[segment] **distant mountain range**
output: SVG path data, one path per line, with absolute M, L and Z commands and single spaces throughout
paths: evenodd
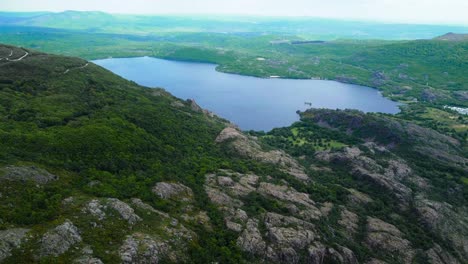
M 326 40 L 339 38 L 384 39 L 429 39 L 448 32 L 456 32 L 461 33 L 468 32 L 468 26 L 437 25 L 399 24 L 390 24 L 359 21 L 346 21 L 329 19 L 309 18 L 257 17 L 184 16 L 158 16 L 110 14 L 99 12 L 66 11 L 58 13 L 45 12 L 21 13 L 0 12 L 0 24 L 7 25 L 17 25 L 81 30 L 104 33 L 147 34 L 162 32 L 226 32 L 230 33 L 241 32 L 308 35 L 319 37 Z

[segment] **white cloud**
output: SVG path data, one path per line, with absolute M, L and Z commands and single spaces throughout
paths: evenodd
M 94 10 L 116 13 L 141 13 L 164 14 L 229 14 L 283 16 L 306 16 L 386 21 L 424 23 L 449 23 L 468 24 L 468 0 L 280 0 L 154 0 L 67 0 L 0 0 L 0 10 L 33 11 Z

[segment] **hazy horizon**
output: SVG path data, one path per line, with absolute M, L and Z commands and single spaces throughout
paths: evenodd
M 435 0 L 385 0 L 376 2 L 371 0 L 331 0 L 325 3 L 315 0 L 293 0 L 281 2 L 275 1 L 258 0 L 253 3 L 247 0 L 232 1 L 212 0 L 201 0 L 197 1 L 183 0 L 161 0 L 157 1 L 135 0 L 131 3 L 115 0 L 96 3 L 92 0 L 87 0 L 68 2 L 56 0 L 46 0 L 39 2 L 32 0 L 18 0 L 0 4 L 0 11 L 13 12 L 61 12 L 70 10 L 77 11 L 99 11 L 114 14 L 196 16 L 227 16 L 268 17 L 313 18 L 347 20 L 390 23 L 395 23 L 457 25 L 468 25 L 468 17 L 465 12 L 468 8 L 468 1 L 456 0 L 439 1 Z

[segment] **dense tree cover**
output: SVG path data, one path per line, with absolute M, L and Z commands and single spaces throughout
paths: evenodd
M 317 151 L 336 151 L 348 146 L 359 145 L 371 136 L 382 144 L 402 144 L 395 152 L 407 160 L 415 171 L 431 181 L 434 186 L 431 198 L 457 205 L 467 204 L 468 196 L 465 171 L 436 160 L 424 159 L 410 148 L 416 143 L 408 141 L 408 135 L 402 134 L 388 126 L 387 118 L 413 120 L 422 125 L 456 137 L 462 144 L 457 154 L 466 156 L 466 121 L 464 117 L 436 104 L 411 104 L 397 117 L 348 111 L 353 118 L 338 120 L 338 129 L 329 129 L 318 126 L 304 113 L 301 121 L 286 128 L 275 129 L 267 133 L 253 132 L 267 148 L 284 150 L 300 161 L 314 181 L 306 185 L 273 166 L 239 158 L 215 144 L 214 139 L 225 125 L 223 120 L 208 117 L 191 109 L 189 103 L 180 101 L 162 90 L 143 88 L 98 67 L 81 59 L 68 58 L 29 51 L 31 55 L 22 61 L 0 63 L 0 167 L 8 165 L 36 165 L 60 176 L 60 180 L 44 187 L 37 187 L 33 182 L 0 184 L 0 193 L 8 199 L 0 205 L 0 229 L 18 225 L 38 228 L 36 232 L 44 231 L 47 225 L 62 219 L 68 212 L 60 205 L 63 199 L 72 195 L 84 199 L 92 197 L 140 198 L 160 210 L 178 213 L 183 205 L 160 199 L 150 192 L 155 182 L 165 180 L 182 182 L 193 190 L 196 198 L 195 206 L 206 211 L 213 225 L 212 231 L 196 225 L 189 227 L 197 232 L 199 238 L 191 243 L 189 252 L 192 259 L 198 262 L 239 263 L 246 259 L 235 244 L 236 236 L 225 228 L 222 214 L 210 201 L 203 188 L 206 173 L 228 168 L 243 173 L 252 172 L 262 177 L 270 176 L 274 181 L 286 180 L 297 190 L 308 194 L 315 202 L 332 202 L 337 205 L 326 222 L 317 225 L 321 234 L 330 245 L 339 244 L 351 248 L 361 261 L 376 255 L 363 245 L 350 242 L 349 238 L 333 231 L 338 228 L 339 206 L 347 203 L 350 187 L 368 194 L 375 200 L 367 208 L 354 207 L 362 223 L 366 215 L 372 215 L 395 225 L 406 234 L 412 243 L 423 249 L 428 249 L 434 241 L 442 241 L 437 237 L 432 237 L 416 218 L 413 211 L 400 212 L 398 204 L 388 190 L 376 188 L 371 182 L 355 179 L 346 166 L 334 165 L 332 171 L 315 169 L 326 165 L 312 158 Z M 114 55 L 126 56 L 152 55 L 177 59 L 187 59 L 220 63 L 220 69 L 254 75 L 284 74 L 287 66 L 260 66 L 257 56 L 264 56 L 280 62 L 286 53 L 296 54 L 291 63 L 303 61 L 304 56 L 341 56 L 324 58 L 307 62 L 297 69 L 305 72 L 308 66 L 314 74 L 320 71 L 331 79 L 337 71 L 359 75 L 356 82 L 369 79 L 377 62 L 372 58 L 385 55 L 380 58 L 390 69 L 405 56 L 420 64 L 420 57 L 439 50 L 441 56 L 447 55 L 452 48 L 457 48 L 457 55 L 446 59 L 456 63 L 451 69 L 458 74 L 456 78 L 462 83 L 465 77 L 458 73 L 464 66 L 464 45 L 429 41 L 416 43 L 423 46 L 421 51 L 413 51 L 413 42 L 396 43 L 392 44 L 335 42 L 320 46 L 270 45 L 263 51 L 264 43 L 275 36 L 253 38 L 255 50 L 226 51 L 215 48 L 221 42 L 241 46 L 245 40 L 215 35 L 207 39 L 208 47 L 200 48 L 185 44 L 156 43 L 152 48 L 142 52 L 133 46 L 137 41 L 140 48 L 147 47 L 147 40 L 128 40 L 125 53 L 120 37 Z M 92 245 L 100 259 L 115 263 L 115 257 L 105 253 L 109 244 L 116 246 L 127 230 L 123 222 L 115 220 L 98 233 L 85 232 L 83 237 L 96 242 Z M 259 215 L 266 211 L 284 213 L 287 209 L 277 201 L 254 193 L 245 198 L 244 210 L 251 215 Z M 103 57 L 114 46 L 95 48 L 105 42 L 96 37 L 97 45 L 71 51 L 85 35 L 67 35 L 61 36 L 75 39 L 63 43 L 62 53 L 77 52 L 81 55 Z M 366 232 L 362 226 L 355 239 L 364 240 Z M 348 131 L 349 121 L 356 121 L 357 130 Z M 300 73 L 288 70 L 289 77 L 305 77 Z M 405 215 L 397 219 L 390 217 L 395 211 Z M 383 155 L 374 157 L 381 163 L 389 157 Z M 40 40 L 34 32 L 30 44 Z M 447 102 L 456 103 L 460 101 L 449 96 Z M 349 65 L 343 65 L 345 56 L 350 59 Z M 87 218 L 78 224 L 85 229 Z M 434 57 L 433 67 L 437 67 L 438 57 Z M 442 90 L 451 92 L 452 88 L 441 86 Z M 31 255 L 25 255 L 23 261 L 27 263 Z M 365 56 L 367 60 L 358 60 L 356 56 Z M 449 120 L 443 120 L 443 115 L 450 115 Z M 217 43 L 210 43 L 212 37 Z M 23 191 L 15 196 L 18 189 Z
M 224 231 L 222 219 L 216 208 L 210 205 L 202 187 L 206 173 L 224 166 L 230 167 L 232 162 L 215 146 L 214 139 L 224 126 L 222 119 L 208 118 L 202 113 L 191 110 L 189 103 L 173 105 L 177 99 L 160 89 L 142 88 L 92 64 L 80 69 L 86 62 L 78 59 L 60 57 L 31 52 L 30 56 L 19 62 L 0 62 L 0 79 L 4 80 L 0 85 L 0 168 L 7 165 L 28 166 L 33 165 L 41 167 L 59 176 L 59 180 L 40 188 L 33 182 L 19 183 L 3 181 L 0 187 L 3 201 L 0 207 L 0 229 L 12 226 L 34 226 L 57 220 L 67 214 L 62 205 L 62 200 L 72 195 L 76 197 L 113 197 L 123 199 L 138 197 L 158 208 L 167 211 L 174 207 L 152 195 L 151 189 L 155 182 L 164 180 L 179 181 L 191 187 L 196 192 L 198 206 L 207 211 L 215 224 L 215 229 L 210 231 L 199 229 L 200 240 L 193 242 L 191 254 L 202 263 L 214 261 L 235 262 L 240 256 L 231 240 L 231 235 Z M 121 241 L 126 229 L 117 221 L 102 229 L 102 233 L 84 233 L 85 237 L 89 236 L 98 255 L 104 260 L 116 262 L 107 255 L 104 249 L 109 243 Z M 240 161 L 234 167 L 250 167 Z M 23 260 L 27 262 L 29 257 L 25 255 Z M 83 220 L 82 226 L 89 225 Z

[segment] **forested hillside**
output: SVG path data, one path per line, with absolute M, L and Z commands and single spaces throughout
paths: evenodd
M 301 121 L 287 128 L 276 129 L 268 133 L 242 132 L 232 124 L 199 107 L 194 101 L 181 101 L 161 89 L 141 87 L 82 59 L 48 54 L 18 47 L 0 45 L 0 263 L 337 263 L 465 263 L 468 258 L 467 157 L 463 140 L 417 124 L 403 117 L 361 113 L 357 111 L 311 110 L 301 113 Z

